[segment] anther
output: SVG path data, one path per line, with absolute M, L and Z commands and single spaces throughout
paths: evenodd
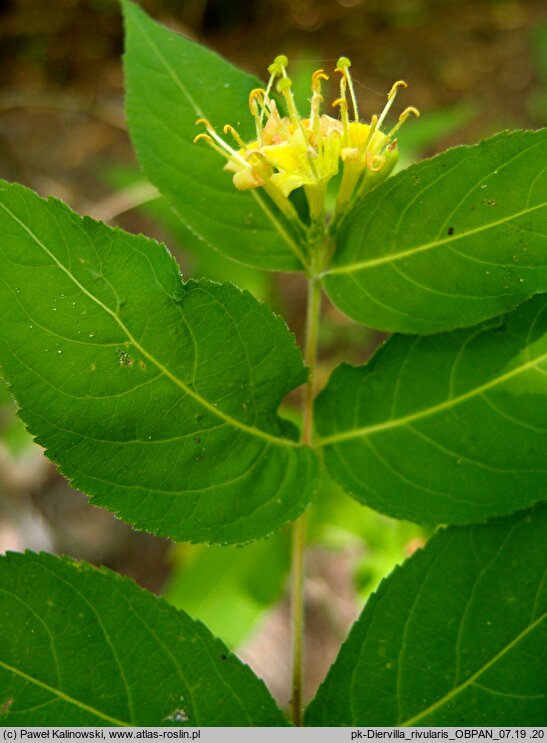
M 249 106 L 251 114 L 254 116 L 258 114 L 258 107 L 263 108 L 266 91 L 261 88 L 256 88 L 250 91 L 249 98 Z
M 313 92 L 319 93 L 321 89 L 321 79 L 326 81 L 330 78 L 325 73 L 323 69 L 320 69 L 315 71 L 312 75 L 312 88 Z
M 407 83 L 403 80 L 399 80 L 394 83 L 388 95 L 388 100 L 392 99 L 396 94 L 399 87 L 401 87 L 408 88 Z
M 204 118 L 198 118 L 195 123 L 196 125 L 203 124 L 206 128 L 208 130 L 214 131 L 214 128 L 208 120 Z
M 402 125 L 410 115 L 414 115 L 417 118 L 419 118 L 420 114 L 418 110 L 414 107 L 408 107 L 400 114 L 399 119 L 397 123 L 388 134 L 388 138 L 392 138 L 395 133 L 399 130 Z
M 230 156 L 225 150 L 217 144 L 209 134 L 205 133 L 200 133 L 194 138 L 193 142 L 196 143 L 201 140 L 205 141 L 210 147 L 225 158 L 229 160 Z
M 203 140 L 205 141 L 213 147 L 214 143 L 211 137 L 206 133 L 203 132 L 199 134 L 193 139 L 193 143 L 197 143 L 198 141 Z
M 399 87 L 407 87 L 407 82 L 400 80 L 394 83 L 387 97 L 387 102 L 381 114 L 376 126 L 377 131 L 381 127 L 395 99 Z
M 348 111 L 348 107 L 347 100 L 343 97 L 339 98 L 332 102 L 332 107 L 339 107 L 340 111 L 340 116 L 343 126 L 344 146 L 348 146 L 350 142 L 350 135 Z
M 225 157 L 232 157 L 245 166 L 248 164 L 238 151 L 234 150 L 231 146 L 220 137 L 214 128 L 207 119 L 201 118 L 196 121 L 196 124 L 204 124 L 207 129 L 207 133 L 203 133 L 197 136 L 194 140 L 194 142 L 198 141 L 202 139 Z
M 224 134 L 231 134 L 234 139 L 237 143 L 242 149 L 246 149 L 246 143 L 242 139 L 236 130 L 230 124 L 226 124 L 223 129 Z
M 404 121 L 411 114 L 418 118 L 420 117 L 420 113 L 419 110 L 414 107 L 407 107 L 401 114 L 399 118 L 399 119 Z

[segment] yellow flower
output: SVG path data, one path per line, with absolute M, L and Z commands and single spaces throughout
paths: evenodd
M 292 191 L 302 187 L 307 197 L 312 221 L 324 219 L 326 187 L 330 179 L 343 169 L 336 205 L 336 212 L 342 212 L 351 201 L 369 190 L 389 175 L 398 157 L 397 142 L 394 136 L 409 114 L 420 115 L 414 107 L 408 108 L 401 114 L 395 127 L 386 135 L 380 130 L 399 88 L 406 85 L 403 80 L 395 83 L 388 95 L 388 100 L 380 116 L 373 116 L 369 124 L 361 123 L 349 68 L 351 64 L 348 58 L 340 57 L 335 71 L 341 74 L 340 96 L 332 105 L 340 109 L 339 119 L 321 113 L 321 83 L 329 78 L 321 68 L 313 74 L 309 118 L 302 118 L 297 110 L 292 91 L 292 83 L 287 74 L 287 57 L 280 55 L 269 68 L 270 78 L 266 89 L 254 89 L 249 95 L 249 106 L 255 121 L 256 138 L 246 144 L 232 126 L 226 125 L 223 133 L 233 135 L 237 148 L 231 147 L 205 118 L 197 120 L 207 128 L 195 141 L 203 139 L 228 160 L 225 169 L 233 173 L 233 184 L 240 190 L 262 187 L 288 217 L 295 218 L 295 213 L 289 198 Z M 284 99 L 287 115 L 281 116 L 276 103 L 270 94 L 276 80 L 276 90 Z M 347 94 L 351 99 L 354 119 L 349 118 Z

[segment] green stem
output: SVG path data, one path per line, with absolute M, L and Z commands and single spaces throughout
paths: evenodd
M 304 558 L 307 526 L 307 512 L 294 522 L 292 533 L 291 617 L 292 633 L 292 721 L 295 726 L 302 725 L 302 686 L 304 615 L 304 580 L 305 562 Z M 301 444 L 311 446 L 313 435 L 314 376 L 317 352 L 318 331 L 321 302 L 321 286 L 319 278 L 313 276 L 308 279 L 308 298 L 306 324 L 305 351 L 304 356 L 309 373 L 304 394 L 302 435 Z
M 303 655 L 304 611 L 304 556 L 307 521 L 307 513 L 305 513 L 293 524 L 292 537 L 292 565 L 291 588 L 291 614 L 292 636 L 292 690 L 291 709 L 293 725 L 298 726 L 302 725 L 302 677 Z

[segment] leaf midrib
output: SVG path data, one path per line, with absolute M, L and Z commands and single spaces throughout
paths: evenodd
M 258 438 L 260 438 L 278 446 L 299 447 L 298 443 L 285 438 L 281 438 L 239 421 L 215 406 L 189 387 L 151 354 L 136 340 L 117 314 L 104 304 L 96 297 L 66 268 L 40 239 L 4 204 L 0 203 L 0 205 L 8 215 L 24 229 L 31 238 L 84 294 L 95 303 L 115 321 L 132 345 L 155 366 L 160 372 L 174 383 L 187 395 L 192 398 L 210 412 L 230 425 Z
M 542 361 L 547 360 L 547 353 L 546 353 L 520 366 L 516 367 L 505 374 L 495 378 L 484 384 L 456 397 L 450 398 L 439 404 L 396 419 L 391 419 L 384 422 L 346 431 L 322 438 L 316 439 L 315 446 L 325 446 L 394 428 L 425 418 L 460 404 L 491 389 L 513 377 L 522 373 L 528 369 L 539 365 Z
M 464 681 L 427 708 L 423 710 L 413 717 L 403 722 L 399 722 L 397 726 L 410 726 L 414 725 L 427 715 L 435 711 L 464 690 L 485 672 L 494 665 L 502 658 L 534 629 L 541 624 L 547 615 L 545 612 L 523 630 L 510 642 L 505 646 L 471 676 Z
M 0 660 L 0 666 L 10 673 L 14 674 L 39 687 L 45 690 L 51 694 L 66 702 L 86 711 L 114 725 L 124 727 L 130 727 L 132 723 L 117 719 L 67 694 L 59 689 L 57 689 L 42 681 Z
M 331 268 L 322 275 L 327 278 L 332 275 L 357 272 L 388 263 L 390 263 L 457 241 L 485 231 L 542 208 L 547 207 L 547 201 L 543 203 L 530 207 L 498 220 L 467 231 L 459 234 L 432 241 L 428 243 L 402 251 L 359 262 Z

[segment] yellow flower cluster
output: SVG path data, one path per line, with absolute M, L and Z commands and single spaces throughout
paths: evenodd
M 322 68 L 313 73 L 309 117 L 302 118 L 297 109 L 292 91 L 292 82 L 287 73 L 287 58 L 281 54 L 269 67 L 270 78 L 267 87 L 251 90 L 248 103 L 256 125 L 256 138 L 246 144 L 232 126 L 226 125 L 223 132 L 234 137 L 236 147 L 231 147 L 205 118 L 197 121 L 207 129 L 196 137 L 195 141 L 204 140 L 227 159 L 225 169 L 232 172 L 234 185 L 241 190 L 262 187 L 286 214 L 289 194 L 302 186 L 307 196 L 312 221 L 323 217 L 327 182 L 339 172 L 341 162 L 343 170 L 335 210 L 342 211 L 354 196 L 360 196 L 389 175 L 398 157 L 396 133 L 409 114 L 420 115 L 415 108 L 409 107 L 401 114 L 397 123 L 387 134 L 382 133 L 381 127 L 400 87 L 407 87 L 404 81 L 396 82 L 389 93 L 387 102 L 380 116 L 374 115 L 369 124 L 361 123 L 350 71 L 351 61 L 343 56 L 339 59 L 335 71 L 340 74 L 340 97 L 331 104 L 339 109 L 340 119 L 321 113 L 321 105 L 324 101 L 321 91 L 322 81 L 329 79 Z M 284 99 L 287 115 L 281 115 L 271 93 L 276 80 L 276 90 Z M 351 101 L 352 119 L 349 113 L 348 94 Z

